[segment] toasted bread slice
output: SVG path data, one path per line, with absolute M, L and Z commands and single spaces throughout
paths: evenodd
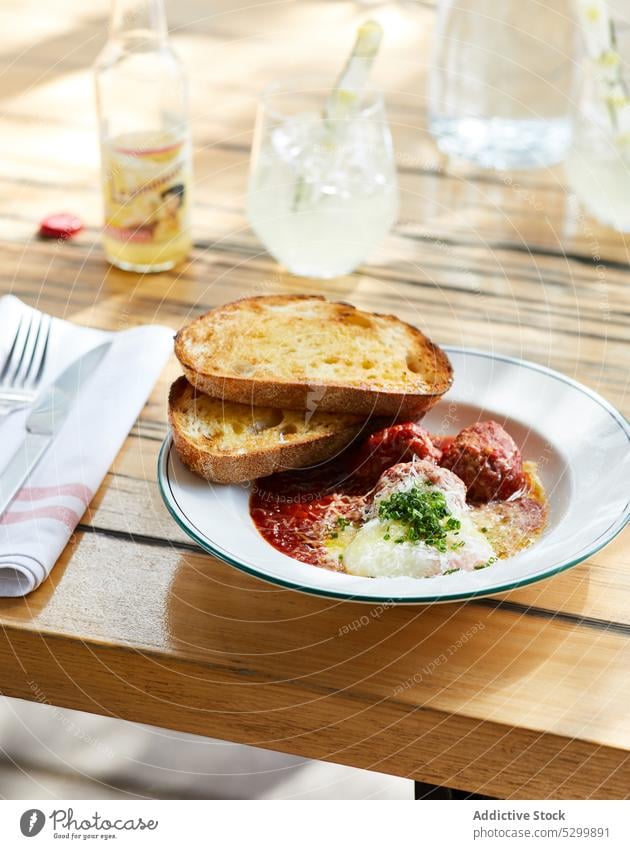
M 329 459 L 348 445 L 365 424 L 360 417 L 317 412 L 310 416 L 303 412 L 278 410 L 273 408 L 244 405 L 212 398 L 194 389 L 183 376 L 173 383 L 169 395 L 169 420 L 177 453 L 190 469 L 208 480 L 221 483 L 236 483 L 266 476 L 283 469 L 304 467 Z
M 446 354 L 418 330 L 393 316 L 363 312 L 350 305 L 329 301 L 319 296 L 264 296 L 245 299 L 212 310 L 182 329 L 176 337 L 175 352 L 189 381 L 202 392 L 237 402 L 286 409 L 307 409 L 378 416 L 414 417 L 430 408 L 452 384 L 452 369 Z

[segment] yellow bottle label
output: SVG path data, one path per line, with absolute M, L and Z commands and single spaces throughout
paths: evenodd
M 176 139 L 166 134 L 128 134 L 107 142 L 103 151 L 105 220 L 105 238 L 128 246 L 130 250 L 143 246 L 147 249 L 154 245 L 162 256 L 168 244 L 172 243 L 174 248 L 187 236 L 189 227 L 189 211 L 190 163 L 189 146 L 186 139 Z

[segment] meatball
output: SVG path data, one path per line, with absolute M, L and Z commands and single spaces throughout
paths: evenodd
M 438 465 L 443 453 L 433 443 L 431 437 L 427 431 L 416 423 L 407 422 L 394 425 L 376 432 L 369 437 L 362 446 L 357 456 L 355 464 L 358 475 L 374 484 L 385 470 L 399 463 L 408 462 L 415 458 L 430 461 Z
M 492 421 L 478 423 L 462 430 L 445 450 L 440 464 L 449 469 L 464 481 L 470 500 L 479 502 L 500 501 L 508 499 L 524 487 L 524 478 L 520 451 L 508 433 L 497 423 Z
M 427 460 L 415 460 L 411 462 L 397 464 L 387 469 L 380 477 L 371 495 L 372 505 L 368 515 L 378 516 L 378 506 L 382 500 L 387 499 L 395 492 L 408 490 L 420 483 L 424 483 L 448 493 L 451 508 L 454 508 L 454 512 L 460 513 L 466 509 L 466 487 L 460 478 L 446 468 L 442 468 Z

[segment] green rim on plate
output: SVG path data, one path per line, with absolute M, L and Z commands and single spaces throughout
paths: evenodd
M 502 593 L 532 584 L 571 568 L 592 556 L 613 540 L 624 528 L 630 519 L 630 503 L 627 502 L 622 512 L 612 524 L 578 555 L 518 580 L 498 585 L 493 588 L 435 595 L 409 596 L 353 594 L 308 586 L 272 575 L 235 557 L 210 540 L 188 519 L 179 505 L 172 489 L 168 471 L 172 441 L 170 432 L 162 444 L 158 459 L 157 478 L 162 499 L 177 525 L 203 550 L 235 568 L 271 584 L 321 597 L 368 603 L 428 604 L 458 601 Z M 542 373 L 573 387 L 593 400 L 612 417 L 630 442 L 630 427 L 626 419 L 611 405 L 596 393 L 579 383 L 549 368 L 516 358 L 453 346 L 443 346 L 447 352 L 502 361 Z

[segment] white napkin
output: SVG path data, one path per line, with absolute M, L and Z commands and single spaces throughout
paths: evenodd
M 172 349 L 173 330 L 159 326 L 148 326 L 112 333 L 77 326 L 54 318 L 42 388 L 49 384 L 76 358 L 105 341 L 112 340 L 111 346 L 84 388 L 50 447 L 8 510 L 0 519 L 0 596 L 22 596 L 37 588 L 50 572 L 107 472 L 144 405 Z M 13 296 L 0 297 L 0 366 L 5 362 L 21 314 L 31 309 Z M 13 413 L 0 421 L 0 475 L 23 439 L 28 410 Z

